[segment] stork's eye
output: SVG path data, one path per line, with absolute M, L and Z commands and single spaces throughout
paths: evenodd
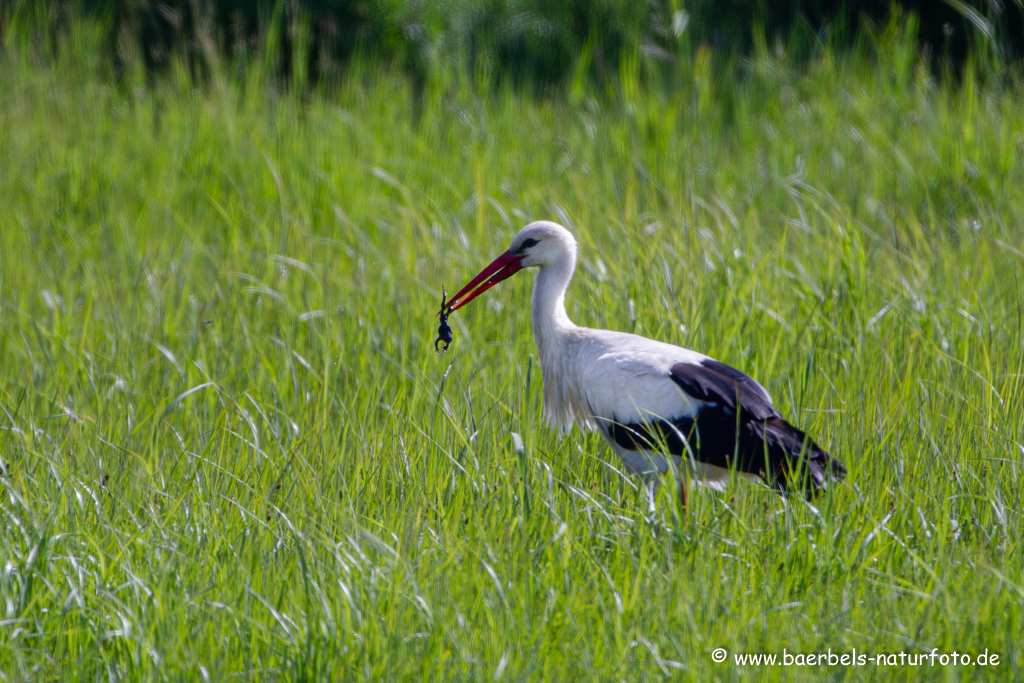
M 522 250 L 528 249 L 538 244 L 539 240 L 531 238 L 524 240 L 520 247 L 521 251 Z

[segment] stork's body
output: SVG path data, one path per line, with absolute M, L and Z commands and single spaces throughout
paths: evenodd
M 767 391 L 756 381 L 736 369 L 693 351 L 631 334 L 576 326 L 567 316 L 563 299 L 576 265 L 576 243 L 569 232 L 557 224 L 542 221 L 527 225 L 514 239 L 511 247 L 452 299 L 454 310 L 523 267 L 538 267 L 532 301 L 534 334 L 543 373 L 545 417 L 565 431 L 575 422 L 585 429 L 597 429 L 632 472 L 646 476 L 668 470 L 670 457 L 677 466 L 684 463 L 704 482 L 714 485 L 728 480 L 733 469 L 741 476 L 760 477 L 780 490 L 798 489 L 811 494 L 825 487 L 830 479 L 841 479 L 846 473 L 844 467 L 778 414 Z

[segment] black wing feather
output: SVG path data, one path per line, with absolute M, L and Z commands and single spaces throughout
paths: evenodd
M 664 450 L 673 455 L 689 457 L 690 452 L 700 462 L 757 475 L 779 491 L 800 490 L 809 495 L 817 493 L 829 479 L 841 480 L 846 474 L 845 467 L 821 448 L 802 431 L 785 421 L 775 409 L 767 392 L 752 378 L 731 366 L 706 358 L 701 364 L 682 363 L 672 366 L 669 377 L 687 394 L 705 403 L 695 416 L 670 420 L 654 419 L 632 424 L 611 423 L 605 427 L 609 438 L 621 447 L 631 450 Z
M 723 406 L 735 412 L 743 411 L 753 418 L 763 420 L 780 416 L 773 406 L 769 395 L 757 382 L 743 372 L 724 363 L 709 358 L 698 364 L 690 363 L 678 363 L 670 369 L 670 378 L 687 393 L 699 400 Z

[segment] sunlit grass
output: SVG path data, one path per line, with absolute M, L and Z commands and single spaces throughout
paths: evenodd
M 916 669 L 744 669 L 710 661 L 715 646 L 731 652 L 999 652 L 1000 667 L 937 674 L 1010 680 L 1023 674 L 1022 468 L 1024 464 L 1024 340 L 1021 329 L 1024 223 L 1024 103 L 1019 88 L 940 87 L 906 55 L 884 68 L 827 55 L 798 73 L 774 57 L 736 67 L 725 79 L 701 52 L 678 84 L 663 90 L 626 77 L 621 93 L 574 91 L 567 103 L 478 88 L 465 76 L 436 77 L 419 100 L 402 77 L 360 72 L 338 90 L 303 97 L 217 77 L 201 93 L 175 74 L 154 87 L 107 85 L 86 34 L 52 66 L 10 47 L 0 72 L 0 316 L 0 671 L 5 679 L 383 678 L 574 679 L 922 676 Z M 636 332 L 712 354 L 757 376 L 788 415 L 849 466 L 849 483 L 808 505 L 752 486 L 695 496 L 685 519 L 665 486 L 653 512 L 600 439 L 575 431 L 562 440 L 540 421 L 542 369 L 534 363 L 527 276 L 512 280 L 453 317 L 453 349 L 439 358 L 432 349 L 441 288 L 462 285 L 530 219 L 552 218 L 575 230 L 582 254 L 567 306 L 576 323 Z

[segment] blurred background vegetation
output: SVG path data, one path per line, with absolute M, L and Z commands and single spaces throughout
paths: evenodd
M 149 80 L 168 68 L 174 59 L 185 59 L 193 76 L 201 80 L 220 62 L 241 76 L 256 68 L 282 85 L 332 85 L 354 61 L 399 68 L 421 85 L 437 74 L 468 66 L 494 83 L 504 81 L 546 92 L 557 91 L 583 78 L 610 85 L 624 67 L 633 71 L 640 60 L 647 78 L 665 78 L 709 46 L 720 64 L 731 64 L 759 51 L 786 51 L 791 59 L 804 60 L 828 49 L 867 51 L 877 49 L 877 33 L 910 27 L 917 49 L 937 75 L 957 77 L 973 63 L 985 74 L 1009 74 L 1024 54 L 1024 0 L 652 0 L 441 0 L 103 0 L 46 1 L 42 0 L 0 0 L 0 40 L 27 43 L 43 58 L 55 51 L 78 20 L 90 20 L 101 26 L 111 77 L 122 80 L 129 69 L 140 68 Z

